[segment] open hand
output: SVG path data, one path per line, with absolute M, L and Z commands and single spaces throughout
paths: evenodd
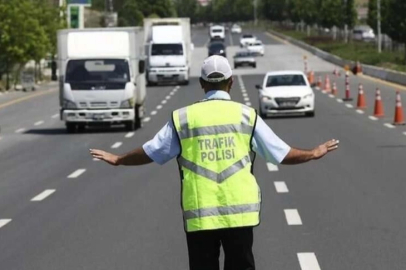
M 90 149 L 90 153 L 93 157 L 94 158 L 98 158 L 96 159 L 102 160 L 114 166 L 118 166 L 119 165 L 118 162 L 119 156 L 100 150 L 94 149 Z
M 314 149 L 313 148 L 313 153 L 314 159 L 319 159 L 326 155 L 327 153 L 335 150 L 338 148 L 339 140 L 337 140 L 333 139 L 321 145 L 320 145 Z

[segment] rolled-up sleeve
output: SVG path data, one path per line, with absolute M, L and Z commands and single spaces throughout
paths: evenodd
M 268 162 L 275 164 L 275 165 L 281 163 L 286 156 L 292 148 L 288 145 L 275 134 L 269 126 L 265 123 L 263 119 L 258 116 L 253 138 L 252 142 L 252 146 L 253 150 Z
M 172 121 L 169 121 L 155 136 L 153 139 L 147 142 L 142 146 L 146 154 L 155 162 L 161 165 L 165 164 L 165 163 L 179 155 L 180 151 L 179 143 L 175 129 L 174 129 Z

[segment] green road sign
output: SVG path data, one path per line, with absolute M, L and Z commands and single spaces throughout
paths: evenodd
M 70 6 L 70 27 L 73 28 L 79 28 L 79 6 Z
M 70 5 L 82 5 L 91 6 L 91 2 L 93 1 L 89 0 L 67 0 L 67 4 Z

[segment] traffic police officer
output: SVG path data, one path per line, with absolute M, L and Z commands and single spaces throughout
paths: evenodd
M 251 107 L 231 101 L 229 93 L 233 85 L 232 71 L 227 59 L 221 56 L 212 56 L 204 61 L 201 71 L 200 83 L 206 94 L 204 99 L 194 104 L 173 112 L 172 118 L 151 141 L 123 156 L 119 156 L 100 150 L 90 150 L 93 157 L 103 160 L 113 165 L 141 165 L 153 162 L 162 164 L 177 156 L 182 182 L 182 206 L 189 256 L 190 270 L 220 270 L 219 263 L 220 246 L 223 246 L 225 257 L 225 270 L 255 270 L 255 265 L 252 251 L 253 239 L 253 227 L 260 223 L 260 190 L 252 170 L 252 152 L 257 153 L 269 162 L 287 164 L 297 164 L 320 158 L 330 151 L 337 149 L 339 141 L 331 140 L 311 150 L 301 150 L 290 147 L 279 138 L 272 131 Z

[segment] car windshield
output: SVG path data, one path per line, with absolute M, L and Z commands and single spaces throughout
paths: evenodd
M 245 38 L 253 38 L 253 35 L 246 34 L 241 37 Z
M 272 75 L 267 78 L 266 87 L 270 87 L 287 86 L 303 86 L 307 85 L 302 75 Z
M 178 43 L 180 44 L 153 44 L 152 47 L 151 55 L 153 56 L 164 55 L 183 55 L 183 48 L 182 44 Z
M 261 46 L 263 44 L 261 42 L 257 42 L 252 45 L 254 46 Z
M 248 52 L 240 52 L 236 54 L 235 57 L 248 57 L 254 55 L 252 53 Z
M 225 47 L 224 46 L 222 43 L 212 43 L 211 45 L 210 43 L 209 49 L 212 50 L 224 50 Z
M 66 79 L 66 83 L 79 82 L 102 82 L 125 83 L 130 81 L 129 65 L 127 60 L 115 59 L 107 59 L 109 60 L 101 59 L 92 59 L 90 60 L 70 60 L 67 66 Z

